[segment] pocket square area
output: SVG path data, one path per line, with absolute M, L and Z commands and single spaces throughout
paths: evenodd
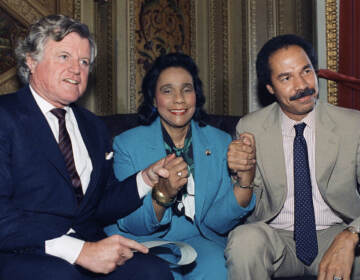
M 112 159 L 113 157 L 113 152 L 108 152 L 106 153 L 105 154 L 105 159 L 108 160 Z

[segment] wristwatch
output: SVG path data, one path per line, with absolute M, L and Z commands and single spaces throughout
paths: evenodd
M 354 234 L 357 234 L 359 239 L 357 246 L 358 248 L 360 245 L 360 231 L 359 227 L 351 226 L 350 226 L 345 229 L 345 230 L 349 231 Z
M 234 186 L 244 189 L 252 189 L 254 188 L 254 184 L 252 182 L 251 184 L 247 186 L 245 185 L 241 185 L 240 183 L 240 179 L 236 174 L 232 174 L 231 177 L 231 181 Z

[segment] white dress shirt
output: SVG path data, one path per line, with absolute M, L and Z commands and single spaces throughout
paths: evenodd
M 83 192 L 85 194 L 89 184 L 93 166 L 78 126 L 74 113 L 70 107 L 67 106 L 63 108 L 67 111 L 65 118 L 66 126 L 71 140 L 75 165 L 80 178 Z M 80 253 L 85 241 L 73 237 L 68 235 L 62 235 L 60 237 L 45 241 L 45 251 L 46 253 L 63 259 L 72 264 L 74 264 Z M 56 108 L 35 92 L 35 91 L 30 85 L 30 89 L 37 104 L 44 115 L 48 123 L 57 142 L 59 137 L 59 129 L 58 118 L 49 111 Z M 139 171 L 137 178 L 138 190 L 140 198 L 144 197 L 151 187 L 147 187 L 143 180 Z M 75 232 L 72 228 L 69 228 L 67 234 Z M 138 181 L 142 180 L 142 183 Z
M 283 207 L 278 215 L 270 223 L 271 226 L 275 228 L 293 231 L 294 229 L 294 183 L 293 160 L 293 144 L 295 136 L 295 130 L 294 125 L 304 122 L 306 126 L 304 130 L 304 137 L 307 143 L 309 164 L 311 180 L 316 228 L 318 230 L 325 229 L 334 224 L 341 223 L 343 222 L 329 207 L 324 201 L 318 188 L 315 174 L 315 114 L 316 106 L 302 121 L 298 122 L 294 121 L 284 114 L 282 110 L 280 110 L 280 115 L 285 162 L 287 182 L 287 196 Z

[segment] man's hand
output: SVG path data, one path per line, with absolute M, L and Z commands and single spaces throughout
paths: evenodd
M 113 271 L 117 266 L 122 265 L 129 259 L 133 257 L 133 252 L 138 251 L 142 253 L 148 253 L 148 249 L 144 246 L 133 240 L 131 240 L 119 235 L 114 235 L 97 242 L 85 242 L 83 247 L 78 258 L 75 263 L 93 272 L 107 274 Z
M 146 184 L 152 187 L 153 186 L 157 183 L 159 182 L 159 177 L 168 178 L 169 174 L 168 170 L 164 168 L 165 161 L 166 162 L 175 159 L 175 155 L 171 154 L 164 158 L 163 158 L 144 169 L 141 174 L 142 174 L 143 179 Z
M 345 230 L 338 234 L 329 248 L 324 255 L 319 265 L 318 280 L 333 280 L 335 276 L 340 277 L 344 280 L 350 280 L 350 276 L 355 256 L 355 248 L 357 244 L 358 240 L 357 235 Z
M 227 154 L 228 161 L 228 165 L 230 169 L 237 173 L 237 175 L 241 180 L 241 185 L 250 185 L 254 179 L 256 162 L 256 149 L 254 136 L 250 133 L 242 133 L 237 140 L 232 141 L 232 142 L 229 146 Z
M 168 197 L 175 197 L 177 194 L 187 182 L 188 175 L 188 166 L 182 157 L 176 157 L 174 158 L 166 158 L 164 165 L 164 168 L 169 171 L 169 175 L 167 178 L 163 178 L 163 177 L 159 179 L 159 190 L 164 193 Z

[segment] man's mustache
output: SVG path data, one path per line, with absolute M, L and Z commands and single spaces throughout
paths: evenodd
M 290 101 L 293 101 L 301 98 L 307 96 L 313 95 L 315 93 L 315 89 L 313 88 L 309 89 L 311 88 L 306 88 L 303 90 L 298 91 L 295 95 L 294 95 L 290 97 Z

